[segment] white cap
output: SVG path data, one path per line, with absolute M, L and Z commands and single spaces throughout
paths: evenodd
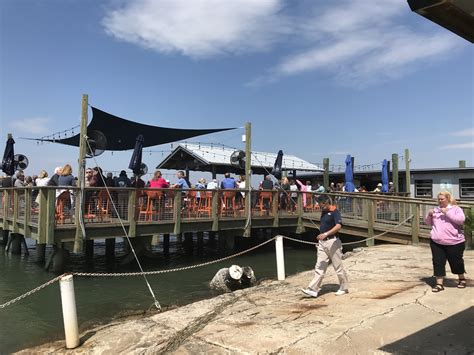
M 233 265 L 229 267 L 229 273 L 232 279 L 237 280 L 239 280 L 242 276 L 242 270 L 240 266 L 236 265 Z

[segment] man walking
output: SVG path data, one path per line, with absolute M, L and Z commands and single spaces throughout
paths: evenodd
M 315 267 L 315 275 L 313 279 L 306 288 L 301 291 L 312 297 L 317 297 L 320 290 L 321 284 L 327 269 L 329 262 L 331 262 L 336 272 L 340 285 L 339 289 L 335 294 L 339 296 L 348 293 L 348 280 L 342 262 L 342 245 L 337 233 L 342 227 L 342 220 L 340 212 L 331 203 L 330 197 L 326 195 L 322 195 L 318 197 L 318 203 L 321 209 L 320 230 L 320 234 L 316 237 L 319 242 L 317 246 L 317 261 Z

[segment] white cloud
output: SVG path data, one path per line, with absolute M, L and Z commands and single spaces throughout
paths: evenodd
M 125 2 L 123 7 L 110 11 L 102 21 L 107 33 L 119 39 L 161 52 L 170 53 L 176 52 L 192 57 L 207 57 L 229 53 L 237 53 L 266 50 L 276 41 L 281 34 L 287 31 L 286 22 L 279 12 L 282 6 L 282 0 L 237 0 L 233 1 L 211 0 L 198 0 L 194 1 L 182 0 L 135 0 Z
M 248 86 L 257 86 L 273 82 L 283 77 L 313 71 L 321 71 L 333 75 L 338 81 L 348 85 L 362 87 L 384 80 L 397 78 L 415 69 L 421 64 L 425 64 L 443 58 L 462 42 L 446 30 L 435 33 L 425 33 L 417 31 L 403 24 L 402 14 L 410 14 L 407 3 L 397 0 L 387 0 L 378 2 L 363 0 L 341 2 L 308 19 L 306 24 L 301 26 L 306 32 L 306 49 L 283 59 L 265 74 L 249 82 Z
M 249 82 L 248 86 L 259 86 L 272 83 L 285 77 L 310 72 L 322 72 L 331 76 L 339 82 L 352 86 L 362 87 L 375 83 L 400 77 L 424 65 L 443 58 L 464 41 L 453 34 L 435 26 L 429 33 L 415 29 L 413 23 L 427 21 L 411 12 L 405 0 L 386 0 L 380 1 L 364 0 L 313 1 L 297 4 L 289 0 L 129 0 L 120 2 L 120 6 L 109 11 L 102 21 L 105 31 L 115 38 L 163 53 L 176 53 L 195 58 L 209 58 L 222 55 L 230 55 L 269 50 L 279 45 L 279 53 L 288 53 L 289 47 L 293 53 L 284 57 L 276 57 L 276 62 L 263 73 Z M 286 9 L 304 8 L 295 15 Z
M 33 118 L 18 119 L 9 124 L 10 128 L 21 132 L 24 134 L 45 134 L 49 132 L 48 124 L 51 120 L 49 118 L 39 117 Z
M 455 136 L 466 137 L 474 137 L 474 128 L 469 128 L 461 131 L 455 132 L 454 131 L 451 135 Z
M 448 149 L 474 149 L 474 141 L 471 141 L 471 142 L 448 145 L 446 145 L 439 148 L 443 150 Z

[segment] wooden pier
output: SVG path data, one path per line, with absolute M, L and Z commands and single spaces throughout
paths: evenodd
M 178 234 L 190 232 L 214 232 L 236 236 L 252 236 L 251 230 L 272 229 L 276 233 L 302 233 L 318 229 L 320 213 L 313 193 L 303 192 L 292 192 L 292 198 L 281 191 L 252 191 L 252 202 L 247 204 L 249 193 L 242 190 L 200 190 L 109 188 L 85 188 L 82 193 L 78 188 L 36 187 L 32 188 L 0 188 L 0 229 L 35 240 L 38 245 L 55 245 L 72 251 L 72 243 L 84 244 L 87 240 L 125 237 L 124 229 L 130 238 L 164 234 Z M 423 219 L 429 209 L 437 205 L 435 199 L 419 199 L 370 193 L 338 193 L 330 195 L 342 214 L 344 223 L 342 234 L 365 238 L 385 233 L 377 239 L 406 244 L 428 241 L 430 228 L 424 224 Z M 472 216 L 465 227 L 467 248 L 472 248 Z M 459 204 L 465 211 L 466 215 L 474 216 L 474 202 L 463 202 Z M 81 207 L 85 238 L 78 218 L 76 202 L 82 199 L 85 203 Z M 367 242 L 369 246 L 374 243 L 373 239 Z

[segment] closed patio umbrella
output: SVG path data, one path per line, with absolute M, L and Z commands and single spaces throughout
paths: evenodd
M 9 176 L 13 176 L 15 172 L 14 153 L 14 144 L 15 142 L 11 136 L 9 135 L 6 145 L 2 161 L 2 165 L 1 167 L 3 172 Z
M 345 173 L 345 191 L 348 192 L 354 192 L 355 188 L 353 180 L 353 169 L 351 155 L 347 155 L 345 162 L 346 166 Z
M 272 170 L 271 173 L 276 179 L 281 179 L 282 175 L 282 169 L 283 151 L 281 150 L 279 150 Z
M 388 163 L 386 159 L 384 159 L 382 163 L 382 171 L 381 175 L 382 183 L 382 188 L 381 192 L 385 192 L 384 193 L 388 192 L 389 188 L 388 168 Z
M 136 176 L 140 175 L 141 170 L 142 158 L 142 153 L 144 141 L 144 137 L 141 134 L 137 136 L 134 150 L 131 159 L 129 166 L 129 170 L 130 168 Z

